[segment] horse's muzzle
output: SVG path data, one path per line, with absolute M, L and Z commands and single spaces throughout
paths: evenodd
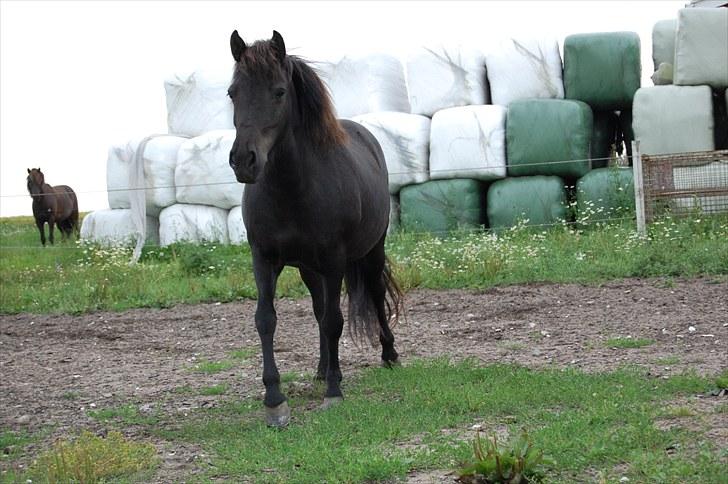
M 238 182 L 251 184 L 256 182 L 258 172 L 258 166 L 256 153 L 252 151 L 248 152 L 243 158 L 239 157 L 231 150 L 229 161 L 229 165 L 233 170 Z

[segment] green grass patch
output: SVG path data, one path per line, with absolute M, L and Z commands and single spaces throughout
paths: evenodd
M 258 354 L 260 348 L 256 347 L 247 347 L 241 348 L 230 352 L 230 358 L 243 361 L 247 360 Z
M 126 426 L 137 425 L 152 425 L 158 422 L 158 416 L 154 413 L 147 414 L 140 412 L 136 405 L 128 404 L 122 406 L 104 409 L 92 410 L 87 411 L 87 415 L 92 418 L 101 422 L 110 423 L 115 423 Z
M 511 365 L 478 366 L 472 361 L 453 363 L 440 359 L 433 361 L 419 361 L 393 371 L 378 369 L 365 370 L 361 377 L 345 385 L 346 401 L 327 411 L 307 410 L 320 400 L 320 393 L 291 398 L 294 419 L 283 432 L 264 426 L 260 401 L 244 401 L 194 413 L 174 430 L 155 430 L 162 438 L 199 443 L 214 456 L 210 478 L 221 477 L 236 481 L 271 482 L 365 482 L 403 479 L 411 470 L 456 469 L 473 460 L 471 424 L 484 421 L 483 432 L 504 426 L 512 436 L 526 428 L 535 447 L 551 457 L 556 464 L 547 473 L 547 481 L 568 482 L 587 480 L 595 468 L 609 479 L 620 479 L 613 469 L 629 464 L 625 474 L 635 482 L 707 482 L 721 471 L 719 452 L 705 436 L 682 429 L 660 430 L 653 424 L 661 415 L 664 402 L 706 390 L 711 382 L 688 374 L 654 381 L 629 370 L 592 375 L 573 370 L 533 370 Z M 678 453 L 668 456 L 664 450 L 677 444 Z
M 654 340 L 645 338 L 633 338 L 620 337 L 616 338 L 610 338 L 603 344 L 607 347 L 612 348 L 627 349 L 640 348 L 648 346 L 654 344 Z
M 498 232 L 456 232 L 440 237 L 429 234 L 399 232 L 387 237 L 387 251 L 400 284 L 405 290 L 418 287 L 483 289 L 497 285 L 536 282 L 567 282 L 594 283 L 625 277 L 664 277 L 668 278 L 728 274 L 728 217 L 702 217 L 692 219 L 664 219 L 650 225 L 648 237 L 638 237 L 632 223 L 580 227 L 560 226 L 545 230 L 523 227 Z M 145 247 L 139 264 L 128 266 L 132 248 L 104 248 L 84 243 L 68 242 L 45 248 L 41 247 L 31 217 L 0 218 L 0 313 L 34 312 L 39 313 L 77 313 L 95 310 L 121 310 L 134 307 L 167 307 L 174 304 L 233 300 L 257 297 L 249 246 L 174 244 L 166 248 Z M 295 269 L 286 268 L 278 280 L 277 296 L 302 297 L 308 292 Z
M 677 356 L 669 356 L 665 357 L 659 358 L 655 360 L 655 363 L 659 365 L 674 365 L 678 364 L 682 360 Z
M 225 384 L 212 385 L 214 386 L 205 387 L 200 389 L 200 395 L 209 396 L 213 396 L 222 395 L 226 393 L 229 385 Z
M 26 432 L 21 432 L 6 430 L 0 431 L 0 461 L 11 460 L 21 454 L 23 447 L 38 440 L 38 436 L 31 435 Z
M 233 368 L 236 364 L 235 362 L 228 360 L 213 361 L 205 360 L 201 360 L 192 367 L 192 370 L 196 372 L 208 374 L 213 374 L 222 372 Z
M 127 478 L 134 482 L 149 476 L 158 463 L 154 445 L 129 441 L 119 432 L 112 431 L 104 438 L 96 436 L 88 432 L 84 432 L 74 440 L 65 440 L 57 442 L 52 449 L 41 455 L 29 469 L 28 478 L 34 482 L 59 483 L 68 483 L 72 482 L 85 483 L 105 482 L 109 479 Z

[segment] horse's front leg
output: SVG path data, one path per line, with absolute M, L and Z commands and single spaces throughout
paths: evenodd
M 324 400 L 324 408 L 341 401 L 343 397 L 340 386 L 342 375 L 339 364 L 339 342 L 343 329 L 343 318 L 340 306 L 341 291 L 343 279 L 343 272 L 330 275 L 326 275 L 324 279 L 325 310 L 322 320 L 322 328 L 326 338 L 328 361 L 326 376 L 327 387 Z
M 49 232 L 49 240 L 52 246 L 53 244 L 54 246 L 54 228 L 55 222 L 53 218 L 52 218 L 48 220 Z
M 45 221 L 37 220 L 36 219 L 36 224 L 40 234 L 40 237 L 42 245 L 45 246 L 46 244 L 45 230 L 44 229 Z
M 280 375 L 275 362 L 273 344 L 275 331 L 277 323 L 277 317 L 274 305 L 275 288 L 282 266 L 277 266 L 270 263 L 261 255 L 259 250 L 252 248 L 253 269 L 258 293 L 257 307 L 255 315 L 256 326 L 261 342 L 263 357 L 263 381 L 265 388 L 264 404 L 266 408 L 266 421 L 269 426 L 281 427 L 286 425 L 290 417 L 290 411 L 285 397 L 280 390 Z

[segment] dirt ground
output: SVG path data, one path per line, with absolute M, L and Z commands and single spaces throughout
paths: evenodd
M 82 428 L 101 433 L 105 425 L 88 416 L 88 411 L 134 404 L 140 412 L 187 413 L 234 398 L 262 398 L 261 359 L 253 320 L 255 301 L 244 301 L 221 304 L 182 305 L 167 309 L 145 309 L 68 316 L 22 314 L 0 317 L 0 430 L 30 431 L 53 428 L 41 447 L 60 436 L 72 435 Z M 537 284 L 495 288 L 483 292 L 417 290 L 406 294 L 407 319 L 395 327 L 396 344 L 403 362 L 416 358 L 442 355 L 477 358 L 484 363 L 511 362 L 534 367 L 575 367 L 591 372 L 638 364 L 651 377 L 660 378 L 690 370 L 710 376 L 728 367 L 728 281 L 722 277 L 685 280 L 624 280 L 591 286 L 568 284 Z M 318 334 L 309 299 L 277 301 L 279 322 L 276 337 L 276 357 L 281 372 L 314 372 L 318 356 Z M 198 463 L 207 459 L 201 449 L 185 444 L 156 442 L 163 463 L 157 477 L 159 482 L 177 481 L 199 470 Z M 379 349 L 356 347 L 346 336 L 340 345 L 344 381 L 362 368 L 379 364 Z M 189 370 L 198 362 L 229 359 L 231 350 L 250 347 L 253 356 L 231 369 L 210 375 Z M 618 338 L 648 338 L 655 343 L 635 349 L 609 347 L 606 340 Z M 230 386 L 224 396 L 199 396 L 195 390 L 224 382 Z M 718 441 L 728 442 L 728 419 L 722 413 L 712 429 Z M 33 445 L 23 450 L 28 459 L 39 450 Z M 706 395 L 698 406 L 715 407 Z M 452 477 L 439 476 L 428 480 L 448 480 Z M 413 476 L 412 482 L 424 482 L 421 477 Z M 179 392 L 185 386 L 194 391 Z M 725 397 L 712 397 L 725 403 Z

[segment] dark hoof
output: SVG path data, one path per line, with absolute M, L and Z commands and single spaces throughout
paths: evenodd
M 397 367 L 402 367 L 401 363 L 399 359 L 396 359 L 391 361 L 385 360 L 381 360 L 381 365 L 382 367 L 391 369 Z
M 281 428 L 288 425 L 290 418 L 290 409 L 286 401 L 275 407 L 265 407 L 266 413 L 266 424 L 271 427 Z
M 325 397 L 323 402 L 319 408 L 322 410 L 326 410 L 343 402 L 343 397 L 339 396 L 337 397 Z

